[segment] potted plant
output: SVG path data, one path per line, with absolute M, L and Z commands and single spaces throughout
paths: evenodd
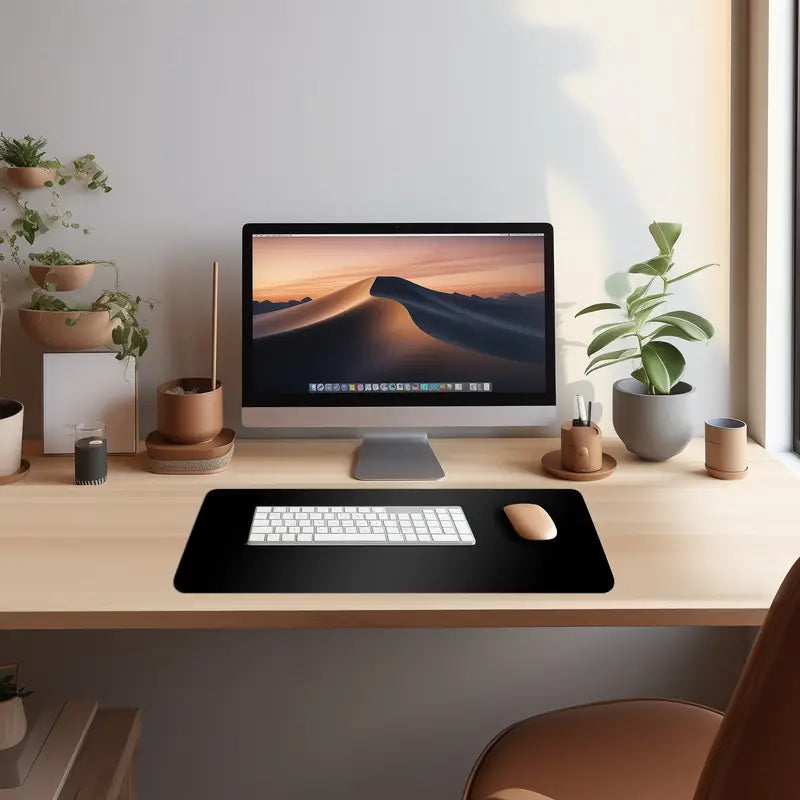
M 50 248 L 43 252 L 29 254 L 30 261 L 29 272 L 35 283 L 40 287 L 48 291 L 70 291 L 80 288 L 88 283 L 93 276 L 96 262 L 85 260 L 76 259 L 66 252 Z
M 675 245 L 682 231 L 681 223 L 653 222 L 648 228 L 658 248 L 658 255 L 630 267 L 629 274 L 643 280 L 622 303 L 602 302 L 583 308 L 576 316 L 607 310 L 620 312 L 623 319 L 596 327 L 586 353 L 591 359 L 585 371 L 587 375 L 599 369 L 626 362 L 633 362 L 635 366 L 629 378 L 616 381 L 613 387 L 613 420 L 616 431 L 629 451 L 647 460 L 663 461 L 681 452 L 693 436 L 692 404 L 694 387 L 681 379 L 686 365 L 685 358 L 673 341 L 703 342 L 712 338 L 714 331 L 712 324 L 701 316 L 689 311 L 668 311 L 664 309 L 674 284 L 717 264 L 706 264 L 677 275 L 673 274 Z
M 133 358 L 137 368 L 141 357 L 147 348 L 149 331 L 138 319 L 141 304 L 145 303 L 152 309 L 155 302 L 115 289 L 103 291 L 98 298 L 88 305 L 68 304 L 62 300 L 39 290 L 34 292 L 30 306 L 19 308 L 20 323 L 24 331 L 42 345 L 70 351 L 83 350 L 106 346 L 116 350 L 118 360 Z
M 4 182 L 10 186 L 21 189 L 34 189 L 41 188 L 56 180 L 56 170 L 58 162 L 44 159 L 47 140 L 43 138 L 34 139 L 31 135 L 26 135 L 22 140 L 10 138 L 0 132 L 0 163 L 4 168 Z
M 19 668 L 17 664 L 0 667 L 0 750 L 11 748 L 21 742 L 27 730 L 27 723 L 24 706 L 22 702 L 23 698 L 33 693 L 19 684 Z

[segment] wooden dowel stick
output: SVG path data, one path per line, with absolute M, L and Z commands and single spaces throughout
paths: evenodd
M 212 368 L 211 391 L 216 390 L 217 374 L 217 347 L 218 325 L 218 278 L 219 266 L 217 261 L 213 261 L 212 286 Z

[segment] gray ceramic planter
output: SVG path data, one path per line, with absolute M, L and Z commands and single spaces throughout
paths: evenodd
M 630 452 L 648 461 L 664 461 L 683 451 L 692 438 L 694 425 L 693 413 L 694 387 L 681 381 L 674 386 L 671 395 L 648 395 L 643 385 L 632 377 L 614 382 L 613 388 L 613 423 L 617 434 Z

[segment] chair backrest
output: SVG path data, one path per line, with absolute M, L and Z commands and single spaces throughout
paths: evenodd
M 800 559 L 785 578 L 767 614 L 708 756 L 693 800 L 796 800 L 800 797 Z

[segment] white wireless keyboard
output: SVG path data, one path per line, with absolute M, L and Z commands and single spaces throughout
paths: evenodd
M 273 546 L 302 545 L 474 545 L 476 541 L 461 507 L 412 506 L 384 507 L 286 507 L 258 506 L 255 510 L 247 544 Z

